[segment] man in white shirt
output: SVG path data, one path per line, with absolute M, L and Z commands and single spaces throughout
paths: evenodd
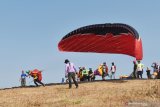
M 112 62 L 112 65 L 110 70 L 111 74 L 110 76 L 112 80 L 112 76 L 114 80 L 115 78 L 116 66 L 115 67 L 114 62 Z

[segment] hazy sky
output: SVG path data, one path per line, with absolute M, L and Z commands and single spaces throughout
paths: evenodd
M 135 28 L 138 32 L 141 37 L 143 42 L 144 56 L 143 62 L 146 66 L 150 66 L 153 61 L 160 61 L 159 57 L 160 53 L 159 47 L 160 37 L 160 0 L 94 0 L 1 0 L 0 3 L 0 88 L 5 87 L 11 87 L 20 85 L 19 79 L 21 74 L 21 70 L 31 70 L 37 68 L 43 70 L 43 79 L 44 83 L 60 82 L 62 77 L 64 77 L 64 59 L 68 58 L 72 62 L 74 62 L 76 66 L 86 66 L 86 68 L 93 67 L 91 68 L 96 69 L 99 64 L 106 61 L 108 66 L 110 67 L 113 60 L 117 66 L 117 78 L 122 74 L 130 74 L 133 67 L 132 62 L 135 58 L 125 55 L 107 54 L 85 53 L 71 53 L 59 52 L 58 48 L 57 46 L 62 37 L 71 31 L 80 27 L 93 24 L 110 23 L 124 23 L 129 25 Z M 27 85 L 33 84 L 31 79 L 27 79 Z

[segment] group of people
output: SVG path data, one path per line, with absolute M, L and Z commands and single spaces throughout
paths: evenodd
M 77 74 L 77 80 L 80 81 L 94 81 L 95 80 L 95 76 L 92 70 L 92 68 L 88 68 L 90 69 L 88 70 L 84 67 L 79 67 L 79 72 Z
M 116 66 L 113 61 L 112 64 L 110 68 L 110 69 L 109 71 L 107 64 L 106 66 L 106 62 L 105 62 L 98 67 L 98 71 L 101 72 L 102 70 L 102 80 L 105 80 L 106 75 L 107 76 L 111 78 L 109 79 L 115 79 L 116 67 Z
M 42 76 L 41 72 L 43 72 L 38 70 L 39 69 L 34 69 L 36 70 L 30 71 L 32 70 L 26 71 L 26 74 L 22 69 L 21 79 L 20 77 L 21 82 L 21 86 L 24 87 L 26 86 L 26 77 L 32 77 L 33 79 L 33 81 L 37 87 L 38 85 L 38 83 L 44 86 L 46 85 L 43 83 L 42 82 Z
M 142 78 L 144 67 L 144 65 L 139 61 L 135 62 L 137 61 L 133 61 L 134 66 L 133 71 L 133 78 Z
M 97 75 L 102 76 L 102 80 L 105 80 L 106 75 L 107 76 L 111 79 L 115 79 L 116 67 L 116 66 L 113 61 L 112 64 L 109 70 L 108 65 L 107 67 L 106 62 L 104 62 L 104 63 L 99 65 L 98 70 L 97 68 L 94 72 L 94 75 Z
M 148 80 L 149 79 L 153 78 L 156 79 L 160 79 L 160 67 L 155 61 L 154 64 L 153 62 L 151 66 L 153 69 L 153 74 L 151 74 L 151 71 L 149 67 L 147 67 L 146 72 Z M 144 78 L 142 77 L 144 70 L 144 64 L 143 64 L 139 61 L 135 62 L 137 61 L 133 61 L 134 66 L 133 71 L 133 78 Z
M 76 68 L 72 62 L 70 62 L 67 58 L 64 63 L 66 64 L 65 67 L 65 76 L 67 79 L 68 84 L 69 82 L 69 88 L 73 87 L 72 86 L 72 81 L 73 81 L 77 89 L 78 87 L 78 82 L 76 81 L 94 81 L 96 76 L 97 75 L 102 76 L 102 80 L 105 80 L 105 77 L 108 76 L 112 79 L 115 79 L 116 67 L 114 63 L 115 62 L 112 62 L 112 66 L 111 66 L 110 70 L 108 70 L 108 66 L 106 64 L 106 62 L 105 62 L 98 67 L 98 69 L 97 69 L 93 72 L 92 68 L 88 68 L 90 69 L 88 70 L 84 67 L 79 67 L 79 71 L 76 70 Z M 64 78 L 62 78 L 62 83 L 64 82 Z M 77 75 L 77 79 L 76 77 Z
M 75 65 L 67 59 L 66 59 L 64 63 L 65 63 L 65 76 L 67 79 L 69 84 L 69 88 L 72 88 L 72 81 L 73 81 L 77 89 L 78 87 L 78 82 L 76 81 L 94 81 L 96 77 L 96 75 L 98 75 L 102 77 L 102 81 L 103 79 L 104 81 L 106 76 L 110 77 L 110 79 L 115 79 L 116 67 L 116 66 L 113 61 L 109 71 L 108 67 L 105 62 L 98 67 L 99 68 L 94 71 L 90 67 L 88 71 L 85 67 L 79 67 L 79 71 L 77 71 Z M 41 72 L 43 72 L 36 69 L 32 71 L 31 70 L 27 71 L 26 70 L 26 74 L 23 70 L 21 76 L 21 85 L 22 87 L 26 86 L 26 77 L 33 77 L 33 81 L 37 87 L 38 85 L 38 83 L 44 86 L 46 85 L 43 83 L 42 82 L 42 76 Z M 133 61 L 133 65 L 134 64 L 132 76 L 129 77 L 136 78 L 144 78 L 142 77 L 144 69 L 144 65 L 139 61 Z M 155 78 L 160 79 L 160 67 L 157 63 L 153 63 L 151 67 L 153 67 L 153 71 L 155 72 L 151 75 L 149 67 L 147 67 L 146 71 L 148 79 L 150 79 L 154 77 L 152 76 L 156 76 L 153 78 Z M 64 78 L 63 77 L 62 82 L 64 82 Z

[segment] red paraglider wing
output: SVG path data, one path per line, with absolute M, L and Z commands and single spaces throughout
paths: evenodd
M 141 60 L 143 57 L 142 47 L 142 43 L 141 38 L 136 36 L 131 32 L 125 33 L 127 32 L 123 32 L 119 31 L 121 32 L 116 35 L 115 35 L 112 33 L 106 33 L 105 35 L 92 33 L 82 33 L 84 34 L 79 33 L 68 36 L 68 35 L 61 40 L 58 45 L 60 51 L 75 52 L 87 52 L 104 53 L 109 53 L 124 54 L 129 55 L 134 57 L 138 60 Z M 112 32 L 114 32 L 113 30 Z

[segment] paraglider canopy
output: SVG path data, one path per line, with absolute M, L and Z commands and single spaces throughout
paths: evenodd
M 142 41 L 137 31 L 132 27 L 128 25 L 124 24 L 117 23 L 113 24 L 108 23 L 106 24 L 98 24 L 82 27 L 71 32 L 64 36 L 60 42 L 59 41 L 58 47 L 60 51 L 71 52 L 88 52 L 103 53 L 107 53 L 124 54 L 129 55 L 134 57 L 138 60 L 142 60 L 143 56 L 142 45 Z

